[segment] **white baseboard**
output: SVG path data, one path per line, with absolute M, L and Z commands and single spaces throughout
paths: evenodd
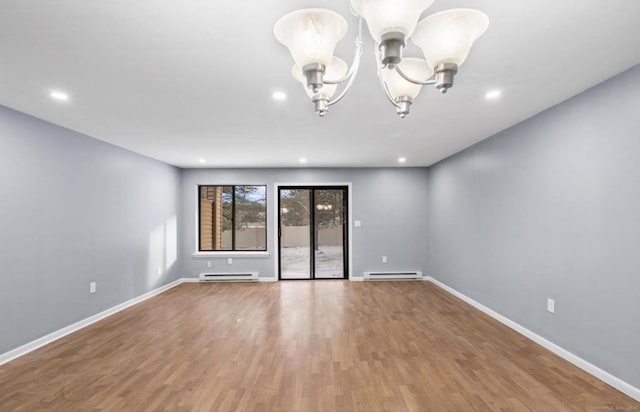
M 430 276 L 428 276 L 423 279 L 430 282 L 488 315 L 517 332 L 554 353 L 569 362 L 604 382 L 640 402 L 640 389 L 633 386 L 559 346 L 504 316 L 483 305 L 469 297 L 439 281 Z
M 0 354 L 0 366 L 55 341 L 105 318 L 166 291 L 184 282 L 184 279 L 179 279 L 174 281 L 110 308 L 63 328 L 27 343 L 7 352 Z
M 199 283 L 200 281 L 200 279 L 198 278 L 182 278 L 182 283 Z

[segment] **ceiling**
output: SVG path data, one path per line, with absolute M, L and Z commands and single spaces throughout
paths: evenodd
M 437 0 L 426 14 L 453 7 L 471 7 L 484 11 L 492 21 L 488 31 L 476 43 L 458 75 L 455 87 L 445 96 L 426 86 L 406 119 L 400 119 L 385 98 L 377 80 L 372 41 L 366 29 L 361 71 L 350 93 L 323 118 L 318 118 L 301 85 L 289 75 L 293 62 L 287 50 L 272 35 L 273 24 L 283 14 L 307 6 L 333 9 L 349 20 L 349 31 L 335 52 L 347 62 L 352 59 L 357 20 L 349 13 L 348 0 L 283 0 L 240 2 L 201 0 L 120 0 L 98 1 L 74 0 L 0 0 L 0 104 L 179 167 L 267 167 L 300 166 L 299 158 L 306 157 L 306 166 L 334 167 L 397 166 L 398 156 L 408 157 L 405 166 L 428 166 L 640 63 L 640 0 L 519 0 Z M 49 99 L 51 89 L 63 90 L 71 96 L 67 103 Z M 500 99 L 487 101 L 484 95 L 493 88 L 503 91 Z M 274 101 L 271 94 L 278 89 L 288 94 L 286 101 Z M 419 56 L 418 49 L 411 45 L 404 54 Z

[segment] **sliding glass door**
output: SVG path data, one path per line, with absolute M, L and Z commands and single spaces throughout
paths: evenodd
M 345 278 L 345 237 L 347 225 L 345 220 L 346 216 L 346 189 L 316 189 L 314 193 L 314 267 L 315 278 Z
M 312 245 L 311 240 L 312 235 L 311 226 L 311 201 L 312 193 L 310 189 L 284 189 L 280 190 L 280 223 L 279 227 L 280 279 L 311 279 L 312 275 L 310 262 Z
M 347 209 L 347 187 L 279 187 L 279 279 L 331 279 L 347 277 Z

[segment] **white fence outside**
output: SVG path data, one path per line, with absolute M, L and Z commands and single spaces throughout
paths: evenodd
M 309 246 L 310 242 L 309 234 L 310 232 L 310 226 L 293 226 L 283 227 L 282 237 L 283 247 L 290 247 Z M 248 228 L 236 231 L 236 245 L 242 245 L 243 248 L 255 248 L 262 247 L 265 237 L 265 228 Z M 318 231 L 318 246 L 343 246 L 343 234 L 342 227 L 321 228 Z M 231 244 L 231 231 L 224 231 L 222 235 L 223 244 Z

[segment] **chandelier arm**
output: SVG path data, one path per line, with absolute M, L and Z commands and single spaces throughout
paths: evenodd
M 385 93 L 385 95 L 391 104 L 398 109 L 400 109 L 400 106 L 391 95 L 389 91 L 388 87 L 384 81 L 381 81 L 382 87 Z
M 333 99 L 328 102 L 328 106 L 331 106 L 337 103 L 343 99 L 352 86 L 356 78 L 359 69 L 360 59 L 358 58 L 354 63 L 354 71 L 345 87 L 342 91 L 337 97 Z
M 385 95 L 391 104 L 398 109 L 400 109 L 399 105 L 391 95 L 387 85 L 382 78 L 382 77 L 379 70 L 378 72 L 378 76 L 380 83 Z
M 335 98 L 331 100 L 327 103 L 328 106 L 332 106 L 342 100 L 345 96 L 352 86 L 357 76 L 359 69 L 362 53 L 363 55 L 362 44 L 362 19 L 360 16 L 358 19 L 358 35 L 355 41 L 356 50 L 353 62 L 349 71 L 345 78 L 349 77 L 349 80 L 345 87 L 339 95 Z M 324 83 L 333 84 L 328 82 Z
M 335 85 L 340 84 L 353 77 L 356 73 L 358 69 L 362 53 L 362 41 L 358 38 L 355 42 L 356 46 L 356 50 L 353 62 L 352 62 L 351 66 L 345 76 L 340 79 L 336 80 L 329 80 L 323 79 L 323 84 L 328 84 Z
M 403 72 L 399 67 L 399 65 L 395 65 L 394 68 L 397 73 L 404 79 L 409 82 L 418 85 L 432 85 L 436 83 L 435 79 L 435 75 L 425 81 L 420 81 L 413 79 Z
M 360 16 L 358 19 L 358 33 L 357 37 L 355 41 L 355 51 L 354 58 L 352 62 L 351 66 L 345 76 L 338 80 L 329 80 L 323 79 L 323 83 L 335 85 L 340 84 L 347 80 L 351 78 L 356 74 L 358 70 L 361 57 L 363 53 L 362 46 L 363 43 L 362 38 L 362 19 Z
M 386 97 L 389 101 L 396 109 L 400 109 L 399 105 L 391 95 L 387 85 L 384 81 L 381 74 L 381 70 L 385 70 L 385 66 L 381 66 L 383 67 L 378 67 L 377 74 L 377 75 L 379 79 L 380 85 L 383 90 Z M 378 49 L 374 47 L 374 54 L 375 54 L 378 62 L 380 58 Z

